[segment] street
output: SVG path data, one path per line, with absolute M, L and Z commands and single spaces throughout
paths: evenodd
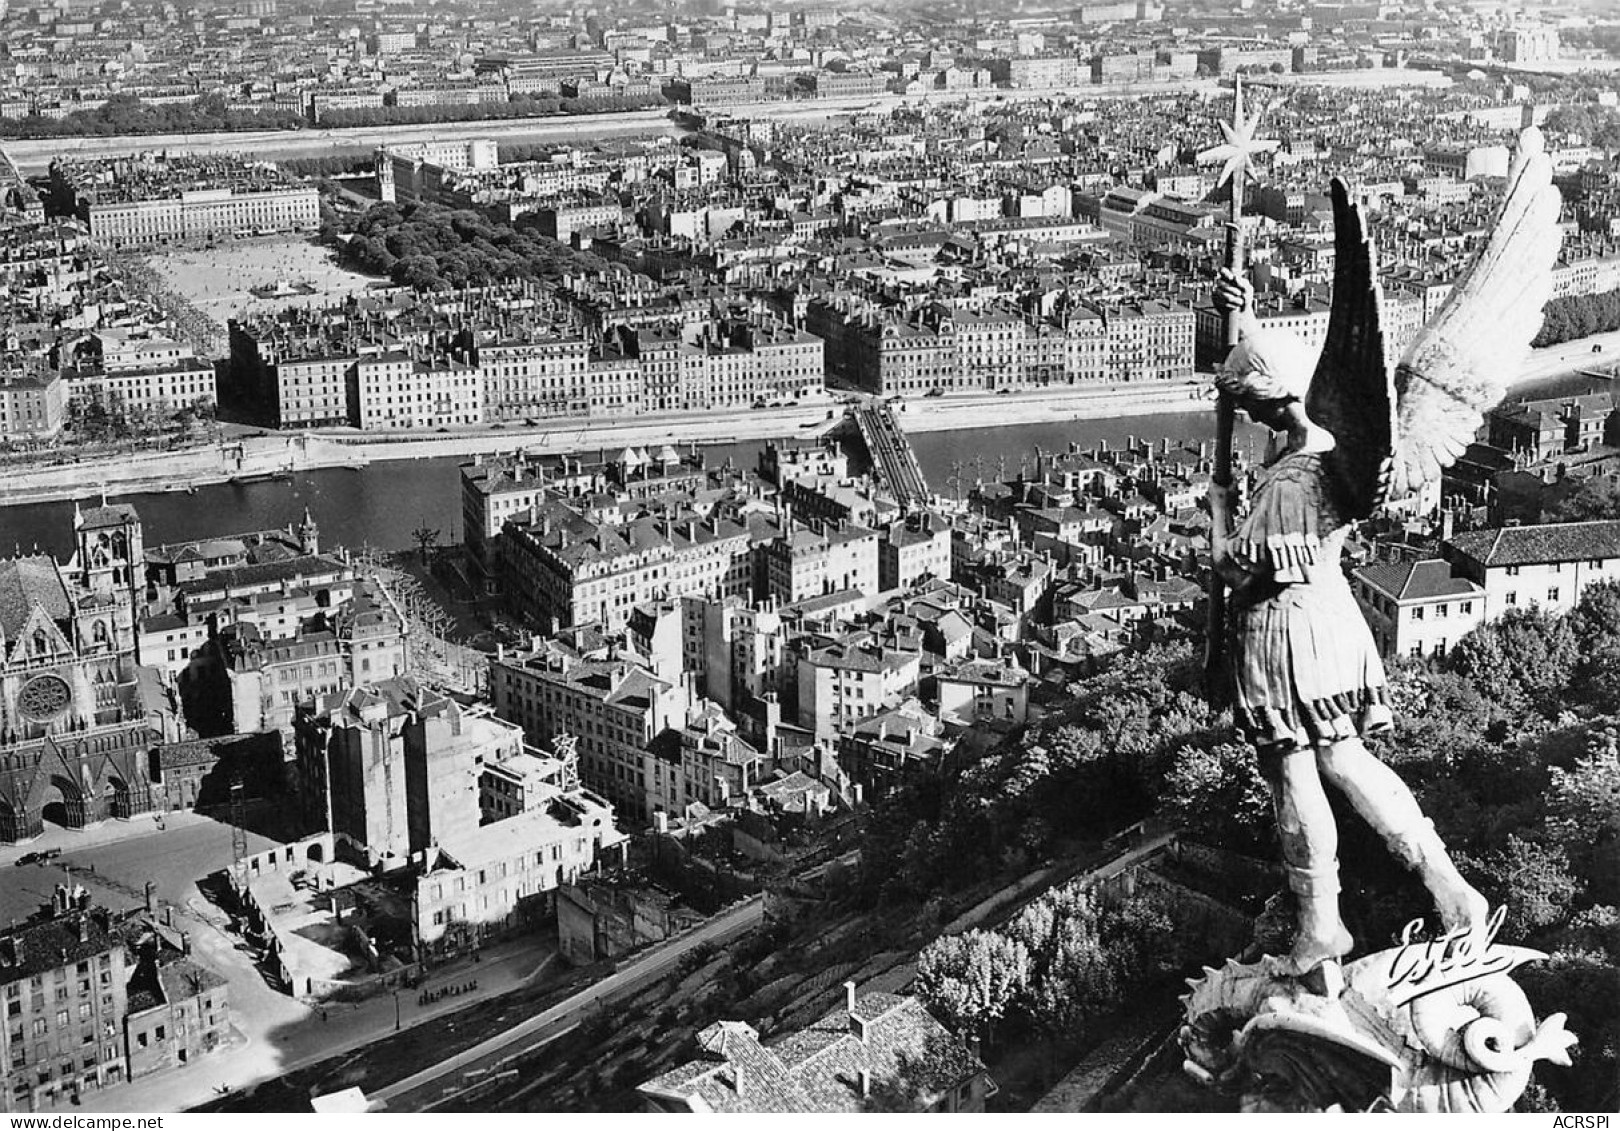
M 574 1027 L 586 1012 L 612 997 L 643 984 L 668 970 L 691 950 L 705 944 L 722 943 L 757 927 L 763 918 L 763 897 L 754 898 L 716 917 L 672 943 L 631 962 L 596 983 L 532 1017 L 447 1060 L 379 1090 L 372 1099 L 385 1101 L 392 1110 L 419 1111 L 443 1099 L 445 1091 L 454 1091 L 453 1082 L 458 1079 L 476 1081 L 480 1076 L 499 1070 L 502 1063 L 535 1050 Z

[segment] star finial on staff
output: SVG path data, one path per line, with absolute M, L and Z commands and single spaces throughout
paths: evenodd
M 1219 161 L 1224 163 L 1216 187 L 1232 180 L 1234 194 L 1241 189 L 1241 176 L 1247 173 L 1253 156 L 1271 152 L 1279 148 L 1279 142 L 1272 140 L 1259 140 L 1254 135 L 1266 108 L 1262 104 L 1257 106 L 1252 116 L 1245 119 L 1241 78 L 1234 77 L 1234 109 L 1232 122 L 1219 123 L 1226 143 L 1198 153 L 1197 161 L 1201 164 Z

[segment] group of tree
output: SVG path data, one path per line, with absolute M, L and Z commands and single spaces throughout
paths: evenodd
M 1150 814 L 1177 751 L 1188 741 L 1216 742 L 1215 722 L 1200 690 L 1201 662 L 1188 642 L 1174 642 L 1114 657 L 1085 679 L 1071 685 L 1065 703 L 1025 733 L 948 774 L 913 777 L 879 798 L 867 813 L 862 879 L 867 899 L 886 902 L 922 900 L 1045 861 L 1064 843 L 1097 840 Z
M 1553 502 L 1547 509 L 1545 521 L 1557 523 L 1608 520 L 1620 520 L 1620 476 L 1606 474 L 1591 476 L 1580 481 L 1574 490 Z
M 212 423 L 216 418 L 216 407 L 212 398 L 200 397 L 177 408 L 165 402 L 143 407 L 129 407 L 118 394 L 112 393 L 104 400 L 73 400 L 69 403 L 68 426 L 76 442 L 93 444 L 151 437 L 174 431 L 182 431 Z
M 1571 1110 L 1613 1110 L 1620 1073 L 1620 778 L 1620 581 L 1588 586 L 1575 608 L 1562 616 L 1533 607 L 1515 609 L 1467 634 L 1443 660 L 1408 661 L 1390 670 L 1395 731 L 1368 743 L 1411 786 L 1462 870 L 1493 906 L 1507 908 L 1502 941 L 1543 949 L 1551 958 L 1517 973 L 1539 1016 L 1563 1011 L 1582 1042 L 1573 1068 L 1539 1065 L 1543 1099 Z M 1274 824 L 1252 749 L 1228 738 L 1212 744 L 1197 738 L 1182 745 L 1161 780 L 1159 813 L 1197 839 L 1277 859 Z M 1381 839 L 1340 798 L 1332 797 L 1340 831 L 1342 913 L 1363 954 L 1394 944 L 1404 924 L 1430 910 L 1430 898 L 1418 879 L 1394 859 Z
M 73 112 L 60 118 L 31 114 L 22 118 L 0 119 L 0 136 L 24 138 L 174 134 L 300 128 L 304 123 L 302 116 L 294 111 L 279 109 L 247 110 L 229 106 L 222 94 L 203 95 L 189 102 L 149 103 L 134 95 L 113 95 L 99 107 Z
M 278 167 L 291 176 L 301 178 L 327 178 L 371 173 L 374 169 L 374 156 L 369 152 L 298 158 L 277 160 Z
M 1606 54 L 1612 58 L 1620 58 L 1620 24 L 1596 24 L 1586 27 L 1565 27 L 1560 29 L 1560 40 L 1564 47 L 1578 50 L 1585 49 L 1597 50 Z
M 377 106 L 324 110 L 316 124 L 321 128 L 339 128 L 521 119 L 566 115 L 630 111 L 668 106 L 667 101 L 659 94 L 628 96 L 607 95 L 583 98 L 565 98 L 554 95 L 515 94 L 505 101 L 468 104 L 453 103 L 400 106 Z
M 1549 132 L 1573 134 L 1581 138 L 1586 144 L 1608 149 L 1620 148 L 1620 109 L 1592 103 L 1571 103 L 1558 107 L 1548 113 L 1544 126 Z
M 396 125 L 412 125 L 508 119 L 520 119 L 553 116 L 563 113 L 559 99 L 518 97 L 510 101 L 472 104 L 442 104 L 395 106 L 372 106 L 323 110 L 316 124 L 321 128 L 345 128 Z
M 1594 294 L 1569 296 L 1552 299 L 1545 305 L 1543 326 L 1532 344 L 1537 347 L 1554 345 L 1595 334 L 1620 329 L 1620 289 Z
M 611 269 L 607 261 L 544 236 L 532 227 L 498 223 L 481 213 L 426 204 L 397 205 L 381 202 L 352 220 L 352 228 L 340 240 L 340 260 L 359 271 L 390 277 L 397 284 L 430 290 L 483 285 L 514 279 L 554 279 L 569 271 L 598 271 Z
M 1567 615 L 1518 608 L 1467 635 L 1444 659 L 1408 660 L 1390 666 L 1395 731 L 1367 742 L 1413 789 L 1465 873 L 1493 905 L 1508 908 L 1502 941 L 1539 948 L 1552 957 L 1517 974 L 1540 1016 L 1564 1011 L 1582 1042 L 1573 1068 L 1537 1067 L 1541 1100 L 1571 1110 L 1611 1110 L 1620 1073 L 1620 728 L 1620 582 L 1591 585 Z M 1096 839 L 1152 813 L 1193 839 L 1272 861 L 1279 858 L 1270 797 L 1253 749 L 1234 735 L 1229 715 L 1211 711 L 1203 697 L 1198 659 L 1189 643 L 1162 643 L 1116 656 L 1070 688 L 1068 702 L 1041 722 L 966 765 L 908 782 L 873 803 L 864 832 L 862 890 L 873 903 L 919 902 L 1045 863 L 1068 844 Z M 1430 895 L 1357 814 L 1335 795 L 1344 886 L 1342 912 L 1363 954 L 1395 944 L 1406 922 L 1431 910 Z M 1029 932 L 941 943 L 925 983 L 950 1016 L 972 1006 L 974 1025 L 1016 1015 L 1041 983 L 1039 952 Z M 1082 1018 L 1105 1014 L 1112 999 L 1106 969 L 1074 958 L 1063 1001 Z M 950 977 L 970 965 L 966 954 L 986 956 L 1024 975 Z
M 1184 949 L 1185 937 L 1164 901 L 1142 894 L 1118 900 L 1102 899 L 1074 883 L 1045 893 L 999 930 L 974 930 L 940 937 L 919 954 L 915 985 L 924 1002 L 956 1029 L 991 1042 L 1020 1030 L 1036 1035 L 1047 1047 L 1071 1046 L 1097 1036 L 1096 1028 L 1136 994 L 1168 983 L 1193 956 Z

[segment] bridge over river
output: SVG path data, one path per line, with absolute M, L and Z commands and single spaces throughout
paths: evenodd
M 903 508 L 909 509 L 931 503 L 932 496 L 919 462 L 910 442 L 888 404 L 880 402 L 852 407 L 849 411 L 870 457 L 874 474 L 886 487 Z

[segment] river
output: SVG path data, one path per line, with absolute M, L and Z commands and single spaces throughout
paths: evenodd
M 110 495 L 111 500 L 133 503 L 142 517 L 146 545 L 185 541 L 244 531 L 287 527 L 300 521 L 306 506 L 320 527 L 322 545 L 398 549 L 412 546 L 411 531 L 423 525 L 440 531 L 442 545 L 461 541 L 459 457 L 379 463 L 359 470 L 333 469 L 297 474 L 289 481 L 206 486 L 189 495 L 181 493 Z M 1214 436 L 1213 412 L 1208 411 L 915 434 L 910 439 L 933 490 L 948 494 L 954 465 L 961 462 L 964 490 L 979 473 L 975 462 L 982 459 L 984 477 L 995 478 L 1003 459 L 1007 476 L 1017 475 L 1021 458 L 1032 461 L 1036 449 L 1064 450 L 1071 441 L 1087 449 L 1104 440 L 1113 447 L 1137 439 L 1205 440 Z M 72 502 L 58 501 L 0 508 L 0 555 L 39 548 L 65 560 L 72 552 Z M 712 467 L 728 458 L 752 468 L 764 441 L 706 446 Z M 1542 396 L 1565 395 L 1595 387 L 1591 378 L 1565 377 L 1536 383 L 1517 391 Z M 1240 425 L 1238 443 L 1263 453 L 1263 432 Z

